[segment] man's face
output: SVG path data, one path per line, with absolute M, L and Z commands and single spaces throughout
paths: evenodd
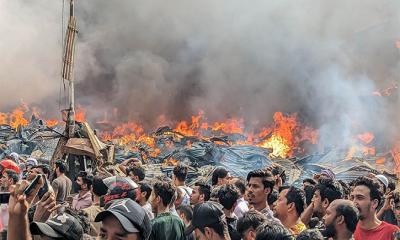
M 360 186 L 356 186 L 351 193 L 350 198 L 358 209 L 360 214 L 360 220 L 364 220 L 365 219 L 372 214 L 374 214 L 377 206 L 378 205 L 377 200 L 371 201 L 370 196 L 370 191 L 368 187 L 361 185 Z
M 314 193 L 312 200 L 314 204 L 313 211 L 315 215 L 317 215 L 318 218 L 321 218 L 323 216 L 322 207 L 322 202 L 320 192 L 319 190 L 316 190 Z
M 394 207 L 394 213 L 397 221 L 400 222 L 400 202 L 399 202 L 395 204 Z
M 138 183 L 139 181 L 138 175 L 137 177 L 132 171 L 130 173 L 129 171 L 129 176 L 134 182 Z
M 191 205 L 195 205 L 199 203 L 200 203 L 200 197 L 199 186 L 194 186 L 194 187 L 190 196 L 190 203 Z
M 337 235 L 336 226 L 335 219 L 336 221 L 336 209 L 337 205 L 334 200 L 329 206 L 326 211 L 326 213 L 323 218 L 323 221 L 326 228 L 326 235 L 328 238 L 332 238 L 336 236 Z
M 33 168 L 29 170 L 27 178 L 28 181 L 32 181 L 38 174 L 43 174 L 43 173 L 40 168 Z
M 228 184 L 231 178 L 230 174 L 228 173 L 226 177 L 222 178 L 218 178 L 217 186 L 219 186 L 223 185 Z
M 277 200 L 274 204 L 274 215 L 279 219 L 285 219 L 288 214 L 288 207 L 286 195 L 288 191 L 288 189 L 285 189 L 280 192 Z
M 251 177 L 247 185 L 247 193 L 249 204 L 251 204 L 256 205 L 267 201 L 267 197 L 269 192 L 269 187 L 268 189 L 264 188 L 264 186 L 262 182 L 262 178 L 256 177 Z
M 1 183 L 1 186 L 4 188 L 8 189 L 11 184 L 10 178 L 9 178 L 7 173 L 5 172 L 4 171 L 0 179 Z
M 138 234 L 136 233 L 130 233 L 126 232 L 117 218 L 112 215 L 107 216 L 104 220 L 103 218 L 101 229 L 100 227 L 100 231 L 99 238 L 102 240 L 136 240 L 140 239 Z
M 79 177 L 78 175 L 76 182 L 79 187 L 79 190 L 84 190 L 85 187 L 84 184 L 82 177 Z

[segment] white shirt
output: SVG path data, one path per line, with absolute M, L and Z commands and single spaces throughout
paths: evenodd
M 243 214 L 249 211 L 248 205 L 246 201 L 245 201 L 243 197 L 242 197 L 237 200 L 237 205 L 234 210 L 234 214 L 239 218 L 240 218 L 244 215 Z

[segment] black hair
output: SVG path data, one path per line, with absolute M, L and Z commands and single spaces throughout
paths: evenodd
M 212 175 L 212 184 L 213 186 L 217 184 L 218 183 L 218 179 L 220 178 L 224 178 L 228 175 L 228 171 L 224 168 L 223 167 L 219 167 L 215 169 Z
M 129 176 L 130 172 L 134 173 L 132 174 L 138 177 L 139 181 L 143 181 L 145 177 L 145 169 L 142 167 L 138 166 L 135 166 L 131 167 L 126 170 L 127 176 Z
M 275 183 L 275 181 L 271 172 L 267 170 L 262 169 L 258 169 L 256 170 L 250 171 L 247 176 L 246 180 L 249 182 L 251 178 L 261 178 L 264 186 L 264 188 L 270 188 L 272 193 Z
M 354 205 L 348 204 L 339 204 L 336 208 L 336 216 L 343 216 L 346 224 L 347 229 L 352 233 L 354 233 L 355 230 L 359 219 L 359 214 L 358 210 Z
M 378 207 L 381 203 L 383 194 L 380 190 L 380 186 L 377 180 L 372 179 L 368 177 L 360 176 L 362 177 L 358 177 L 354 182 L 354 187 L 360 186 L 364 186 L 368 188 L 370 191 L 370 197 L 371 201 L 376 199 L 378 202 Z
M 97 196 L 102 196 L 106 195 L 108 191 L 108 187 L 104 184 L 103 180 L 104 179 L 99 176 L 94 176 L 93 181 L 93 185 L 92 183 L 93 189 L 93 193 Z
M 218 194 L 219 203 L 227 210 L 231 210 L 239 197 L 239 191 L 235 186 L 231 184 L 226 184 L 228 185 L 224 185 L 219 189 Z
M 308 185 L 304 187 L 305 196 L 306 198 L 306 202 L 307 206 L 310 205 L 311 202 L 315 191 L 315 186 L 311 185 Z
M 394 181 L 390 180 L 389 179 L 388 188 L 389 189 L 391 190 L 389 191 L 394 191 L 396 189 L 396 185 Z
M 307 229 L 303 231 L 296 237 L 296 240 L 324 240 L 324 238 L 320 231 L 317 229 Z
M 287 186 L 285 186 L 280 188 L 280 192 L 286 189 L 288 189 L 288 191 L 286 195 L 287 203 L 287 204 L 292 203 L 296 204 L 295 205 L 296 211 L 299 217 L 302 213 L 303 213 L 305 205 L 305 194 L 303 190 L 299 188 L 293 186 L 289 187 Z
M 272 172 L 273 176 L 275 176 L 279 175 L 282 180 L 283 185 L 286 181 L 287 177 L 285 171 L 281 166 L 276 165 L 272 167 L 271 174 Z
M 162 181 L 156 180 L 153 186 L 153 190 L 156 195 L 160 197 L 164 206 L 169 206 L 175 195 L 176 189 L 174 185 L 169 181 Z
M 255 210 L 249 210 L 248 212 L 244 213 L 242 217 L 238 219 L 237 224 L 237 230 L 241 235 L 243 237 L 245 232 L 251 228 L 255 230 L 261 225 L 266 222 L 267 222 L 267 218 L 261 213 Z
M 395 203 L 396 204 L 400 203 L 400 192 L 396 191 L 393 193 L 394 204 Z
M 226 220 L 224 219 L 225 220 L 220 220 L 219 222 L 203 227 L 198 228 L 204 235 L 205 233 L 205 227 L 212 228 L 218 235 L 222 237 L 226 236 L 227 233 L 228 235 L 228 226 Z
M 188 169 L 187 166 L 181 165 L 183 164 L 178 164 L 178 165 L 174 167 L 173 172 L 174 175 L 179 181 L 184 182 L 186 179 L 188 173 Z
M 195 186 L 199 187 L 199 194 L 203 194 L 204 196 L 204 201 L 208 201 L 210 199 L 211 191 L 211 187 L 210 185 L 205 183 L 201 181 L 199 181 L 195 183 Z
M 87 172 L 83 171 L 81 171 L 77 176 L 77 177 L 81 177 L 84 184 L 86 184 L 88 189 L 90 189 L 93 183 L 93 176 L 88 174 Z
M 49 177 L 51 172 L 50 167 L 48 164 L 41 164 L 33 167 L 34 168 L 40 168 L 44 174 L 45 174 L 48 179 Z
M 277 202 L 277 200 L 279 196 L 279 192 L 278 191 L 274 189 L 269 195 L 267 199 L 268 205 L 272 205 L 276 200 Z
M 256 240 L 266 240 L 264 239 L 273 240 L 294 240 L 294 238 L 290 232 L 281 225 L 273 222 L 267 222 L 257 228 L 256 233 Z
M 148 200 L 152 192 L 152 189 L 150 185 L 144 182 L 140 182 L 142 183 L 139 183 L 140 187 L 140 191 L 142 192 L 146 192 L 145 198 L 147 202 L 147 200 Z
M 338 181 L 341 185 L 343 192 L 343 198 L 345 198 L 345 199 L 349 197 L 351 189 L 350 191 L 350 188 L 349 183 L 348 185 L 345 181 L 341 180 L 338 180 Z
M 244 195 L 246 190 L 246 186 L 245 179 L 241 177 L 238 177 L 234 183 L 234 184 L 238 189 L 241 195 Z
M 69 214 L 76 219 L 81 226 L 82 226 L 83 232 L 83 233 L 88 234 L 90 233 L 91 227 L 89 216 L 87 212 L 80 210 L 74 210 L 70 208 L 66 208 L 65 211 L 65 213 Z
M 14 184 L 15 184 L 19 181 L 19 177 L 17 173 L 14 171 L 10 169 L 7 169 L 3 172 L 7 173 L 8 178 L 11 178 L 13 183 Z
M 319 191 L 321 198 L 322 202 L 323 201 L 328 198 L 329 203 L 337 199 L 341 199 L 343 197 L 343 193 L 342 188 L 339 182 L 336 181 L 328 178 L 321 178 L 315 188 L 315 191 Z
M 184 205 L 182 204 L 176 208 L 176 211 L 179 212 L 183 213 L 183 214 L 188 221 L 191 221 L 193 217 L 193 210 L 191 206 L 189 205 Z
M 316 181 L 313 179 L 311 178 L 307 178 L 303 180 L 303 183 L 307 183 L 306 182 L 311 184 L 312 185 L 316 185 Z
M 59 170 L 61 173 L 65 173 L 67 169 L 66 165 L 62 160 L 58 160 L 54 162 L 56 163 L 55 164 L 56 168 L 59 168 Z

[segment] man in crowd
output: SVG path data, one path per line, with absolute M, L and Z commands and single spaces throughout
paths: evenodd
M 230 181 L 238 188 L 239 192 L 239 196 L 234 212 L 237 217 L 240 218 L 244 215 L 243 214 L 249 210 L 247 202 L 244 199 L 245 193 L 246 195 L 246 187 L 245 180 L 242 178 L 235 178 Z
M 325 237 L 330 238 L 334 240 L 348 240 L 352 239 L 353 234 L 356 228 L 358 221 L 358 211 L 354 204 L 348 200 L 339 199 L 332 201 L 328 208 L 326 209 L 326 213 L 323 219 L 325 227 Z
M 283 226 L 290 230 L 294 235 L 298 235 L 302 231 L 306 229 L 305 225 L 301 221 L 300 217 L 304 210 L 305 202 L 305 198 L 304 191 L 296 187 L 281 187 L 278 199 L 275 203 L 274 208 L 274 212 L 275 216 L 279 219 Z
M 372 179 L 367 177 L 358 177 L 354 182 L 354 188 L 350 196 L 351 201 L 352 200 L 359 211 L 360 215 L 360 220 L 357 225 L 354 235 L 355 240 L 366 240 L 389 239 L 394 239 L 394 233 L 400 230 L 398 227 L 379 220 L 377 217 L 377 209 L 382 200 L 382 196 L 383 194 L 380 190 L 380 186 L 376 179 Z
M 239 191 L 234 185 L 230 184 L 225 184 L 227 185 L 222 185 L 218 192 L 218 199 L 219 203 L 223 206 L 223 211 L 226 217 L 226 220 L 228 225 L 228 229 L 231 240 L 240 240 L 241 238 L 240 234 L 237 232 L 236 228 L 238 217 L 234 214 L 234 210 L 236 206 L 238 198 L 239 198 Z
M 76 182 L 79 190 L 78 194 L 74 196 L 72 201 L 71 208 L 74 210 L 79 210 L 90 207 L 92 204 L 92 194 L 90 190 L 92 186 L 93 181 L 93 177 L 85 172 L 83 171 L 78 174 Z
M 19 176 L 18 175 L 15 171 L 7 169 L 7 170 L 4 171 L 0 179 L 2 188 L 4 192 L 9 192 L 9 189 L 11 185 L 15 185 L 19 180 Z
M 203 203 L 209 200 L 210 198 L 211 190 L 211 186 L 203 182 L 199 181 L 197 182 L 196 182 L 193 188 L 192 193 L 190 196 L 190 204 L 193 206 L 199 203 Z
M 173 175 L 172 180 L 175 186 L 180 189 L 180 192 L 182 200 L 179 204 L 189 205 L 190 203 L 190 196 L 192 192 L 191 188 L 186 186 L 185 183 L 186 178 L 188 173 L 188 168 L 185 166 L 180 164 L 176 166 L 175 166 L 173 170 Z
M 263 169 L 260 169 L 249 172 L 247 176 L 247 189 L 248 201 L 251 206 L 256 210 L 264 214 L 269 221 L 273 221 L 280 222 L 273 215 L 273 213 L 267 204 L 267 200 L 272 192 L 275 184 L 275 180 L 271 172 Z
M 343 197 L 341 185 L 337 181 L 326 178 L 322 178 L 316 186 L 313 197 L 311 203 L 304 212 L 301 218 L 303 223 L 308 224 L 310 220 L 313 215 L 317 217 L 321 220 L 326 213 L 326 210 L 331 202 L 335 200 Z
M 183 240 L 185 239 L 184 229 L 184 225 L 180 218 L 171 213 L 170 209 L 170 205 L 173 200 L 176 190 L 175 186 L 173 185 L 171 181 L 166 181 L 156 180 L 153 186 L 153 191 L 150 200 L 153 212 L 156 217 L 151 221 L 152 227 L 150 239 Z
M 261 225 L 268 221 L 267 220 L 265 216 L 259 212 L 255 210 L 251 210 L 247 212 L 240 218 L 239 219 L 237 223 L 237 230 L 240 234 L 243 240 L 255 240 L 256 234 L 256 229 Z
M 216 203 L 210 201 L 203 203 L 198 204 L 194 207 L 193 214 L 193 218 L 190 226 L 187 228 L 186 233 L 187 234 L 194 232 L 197 240 L 230 240 L 226 219 L 224 213 L 221 209 Z
M 64 204 L 67 198 L 70 194 L 72 187 L 72 182 L 65 174 L 66 170 L 66 166 L 64 162 L 62 160 L 58 160 L 55 162 L 55 166 L 53 170 L 53 174 L 55 174 L 55 178 L 52 183 L 51 185 L 54 191 L 56 198 L 57 205 L 58 204 Z
M 180 205 L 180 206 L 176 208 L 176 210 L 179 216 L 183 222 L 185 226 L 185 228 L 189 227 L 190 224 L 193 218 L 193 210 L 191 206 L 189 205 Z M 187 235 L 186 238 L 188 240 L 194 240 L 195 238 L 195 237 L 194 233 Z M 186 235 L 186 230 L 185 233 Z
M 144 180 L 145 178 L 145 169 L 143 167 L 139 166 L 132 166 L 126 170 L 127 174 L 127 176 L 131 178 L 134 182 L 138 183 Z
M 151 204 L 149 203 L 149 199 L 151 195 L 152 191 L 152 189 L 150 185 L 148 183 L 144 182 L 140 182 L 136 199 L 136 202 L 144 209 L 150 220 L 154 219 L 154 213 L 153 215 Z
M 264 240 L 268 239 L 281 240 L 294 240 L 294 239 L 290 232 L 281 225 L 270 222 L 268 222 L 264 224 L 257 228 L 256 235 L 256 240 Z
M 30 181 L 31 181 L 39 174 L 45 175 L 48 180 L 50 176 L 50 170 L 48 166 L 43 164 L 44 165 L 41 165 L 33 166 L 29 171 L 27 176 L 27 180 Z
M 148 240 L 151 232 L 151 224 L 149 219 L 147 215 L 143 209 L 134 201 L 130 199 L 119 199 L 114 201 L 108 209 L 98 214 L 96 218 L 96 222 L 101 222 L 100 232 L 99 237 L 100 240 L 112 239 L 137 240 Z M 164 237 L 159 239 L 165 239 Z
M 212 175 L 212 180 L 211 178 L 212 184 L 212 186 L 218 186 L 223 185 L 228 183 L 230 177 L 229 173 L 225 168 L 221 167 L 217 167 L 214 171 Z

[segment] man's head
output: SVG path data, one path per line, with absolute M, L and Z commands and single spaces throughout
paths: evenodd
M 215 169 L 212 175 L 212 186 L 219 185 L 223 185 L 227 183 L 230 177 L 229 173 L 226 169 L 222 167 L 219 167 Z
M 296 240 L 324 240 L 324 238 L 320 231 L 317 229 L 309 229 L 302 231 L 296 238 Z
M 237 230 L 240 234 L 241 235 L 243 240 L 254 240 L 256 236 L 256 231 L 257 227 L 258 227 L 264 223 L 268 221 L 267 220 L 265 216 L 259 212 L 254 210 L 251 210 L 245 213 L 244 213 L 242 217 L 238 219 L 237 226 Z
M 101 239 L 113 239 L 136 240 L 145 240 L 149 238 L 151 231 L 151 225 L 150 220 L 144 209 L 134 201 L 130 199 L 119 199 L 114 201 L 105 211 L 99 213 L 95 218 L 95 222 L 102 222 L 99 235 Z
M 313 198 L 314 207 L 313 210 L 314 213 L 317 217 L 322 218 L 325 214 L 326 210 L 331 202 L 334 200 L 342 198 L 342 190 L 341 186 L 337 181 L 327 178 L 323 178 L 317 183 Z
M 78 174 L 76 181 L 77 185 L 79 189 L 77 190 L 82 191 L 88 191 L 91 189 L 93 181 L 93 176 L 87 174 L 89 173 L 82 171 Z
M 176 166 L 175 166 L 173 170 L 173 177 L 172 179 L 175 186 L 179 186 L 183 184 L 184 184 L 185 181 L 188 173 L 188 167 L 180 164 Z
M 41 165 L 34 166 L 29 170 L 27 178 L 28 181 L 31 181 L 39 174 L 45 175 L 47 179 L 49 178 L 50 174 L 50 169 L 48 165 L 43 165 L 45 164 Z
M 389 184 L 389 181 L 387 177 L 383 175 L 377 175 L 375 176 L 378 181 L 378 182 L 380 186 L 380 190 L 383 194 L 386 193 L 386 190 Z
M 236 177 L 234 178 L 229 182 L 235 185 L 238 189 L 239 191 L 240 197 L 243 197 L 245 195 L 246 191 L 246 184 L 245 179 L 244 179 L 241 177 Z
M 353 183 L 354 188 L 353 189 L 350 196 L 350 200 L 352 200 L 359 211 L 361 221 L 373 217 L 376 213 L 376 211 L 381 202 L 383 193 L 380 190 L 380 186 L 376 179 L 372 179 L 367 177 L 358 177 Z
M 274 213 L 277 218 L 282 221 L 289 217 L 300 217 L 300 216 L 304 210 L 305 204 L 305 196 L 304 191 L 296 187 L 281 187 L 278 199 L 275 203 L 274 208 Z
M 63 213 L 55 216 L 45 222 L 32 222 L 30 225 L 30 230 L 33 235 L 38 235 L 45 239 L 63 239 L 70 240 L 81 239 L 83 236 L 83 229 L 79 221 L 73 216 L 67 213 Z
M 160 208 L 167 208 L 170 204 L 174 197 L 175 196 L 176 188 L 172 183 L 171 181 L 164 181 L 156 180 L 154 184 L 153 185 L 153 189 L 152 196 L 150 200 L 150 203 L 152 207 L 152 209 L 154 213 L 158 213 Z
M 218 240 L 227 239 L 224 237 L 229 235 L 228 228 L 225 216 L 221 208 L 217 203 L 211 202 L 207 202 L 198 204 L 194 207 L 193 214 L 193 218 L 190 225 L 187 229 L 187 233 L 194 230 L 195 234 L 197 240 Z
M 7 191 L 8 190 L 10 186 L 15 184 L 19 181 L 19 177 L 17 173 L 14 171 L 8 169 L 3 172 L 3 173 L 0 180 L 1 180 L 1 184 L 3 188 Z
M 193 217 L 193 210 L 191 206 L 187 205 L 181 205 L 177 207 L 176 210 L 179 216 L 186 226 L 189 225 Z
M 332 202 L 329 206 L 323 219 L 326 228 L 325 233 L 325 237 L 332 238 L 337 237 L 338 233 L 343 233 L 350 237 L 354 232 L 356 228 L 358 221 L 358 211 L 352 201 L 341 199 L 337 199 Z
M 152 191 L 152 190 L 151 186 L 147 183 L 146 182 L 142 182 L 140 183 L 139 184 L 139 189 L 136 200 L 139 203 L 146 203 L 149 199 L 151 195 Z
M 395 192 L 393 193 L 394 205 L 394 210 L 393 210 L 397 221 L 400 222 L 400 192 Z
M 103 196 L 107 194 L 108 190 L 107 186 L 105 185 L 102 178 L 98 176 L 94 176 L 91 190 L 94 195 L 99 197 Z
M 227 185 L 222 185 L 218 192 L 218 198 L 219 202 L 224 208 L 224 209 L 229 211 L 231 210 L 233 211 L 236 206 L 237 199 L 239 198 L 239 191 L 234 185 L 230 184 L 225 184 Z
M 132 166 L 126 170 L 127 174 L 127 176 L 131 178 L 131 179 L 137 183 L 144 180 L 145 176 L 145 169 L 143 167 L 139 166 Z
M 314 186 L 316 185 L 316 181 L 314 179 L 310 178 L 305 178 L 307 179 L 304 179 L 302 183 L 303 183 L 302 186 L 304 190 L 305 186 L 309 186 L 310 185 Z
M 54 171 L 58 177 L 60 174 L 64 174 L 66 172 L 67 168 L 66 164 L 61 160 L 57 160 L 56 162 L 55 160 L 55 167 Z
M 209 200 L 210 198 L 211 190 L 211 186 L 203 182 L 199 181 L 197 182 L 196 182 L 193 188 L 192 192 L 190 196 L 190 203 L 191 205 L 195 205 L 199 203 L 203 203 Z
M 258 227 L 256 231 L 256 240 L 266 240 L 264 239 L 273 240 L 294 240 L 294 238 L 290 232 L 285 228 L 282 225 L 271 222 L 268 222 Z
M 272 191 L 274 187 L 275 183 L 275 180 L 271 172 L 266 170 L 260 169 L 249 172 L 246 179 L 247 181 L 247 194 L 249 204 L 256 205 L 266 201 L 269 195 Z

